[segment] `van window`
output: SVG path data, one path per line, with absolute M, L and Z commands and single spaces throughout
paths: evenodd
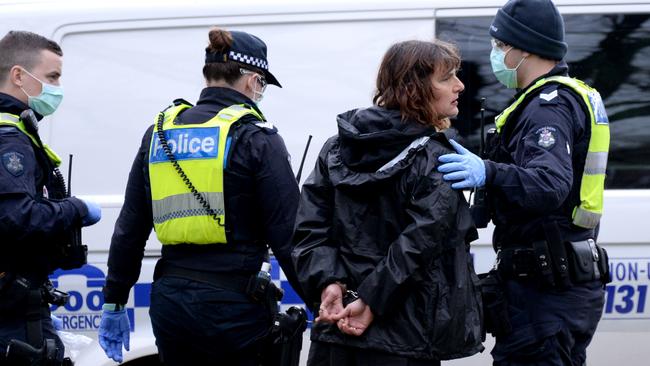
M 565 21 L 566 41 L 570 47 L 566 59 L 569 65 L 571 76 L 581 79 L 598 90 L 603 98 L 610 119 L 611 142 L 606 184 L 606 188 L 650 188 L 650 14 L 592 14 L 586 15 L 570 14 L 564 16 Z M 489 61 L 490 45 L 490 36 L 488 32 L 492 17 L 467 17 L 463 18 L 441 18 L 436 21 L 436 33 L 438 38 L 455 43 L 460 48 L 463 61 L 459 75 L 466 88 L 460 100 L 460 114 L 454 123 L 470 148 L 476 152 L 479 144 L 480 100 L 487 97 L 485 114 L 486 128 L 493 127 L 494 116 L 507 107 L 515 92 L 500 85 L 492 73 Z

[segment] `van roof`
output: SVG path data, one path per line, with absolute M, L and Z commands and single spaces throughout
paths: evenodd
M 400 0 L 317 0 L 240 0 L 230 3 L 218 3 L 213 0 L 186 0 L 181 3 L 177 0 L 97 0 L 93 1 L 81 0 L 0 0 L 0 4 L 3 8 L 3 12 L 14 10 L 19 11 L 32 10 L 66 11 L 98 9 L 99 8 L 121 9 L 125 10 L 130 9 L 145 8 L 153 13 L 170 8 L 238 9 L 241 13 L 241 9 L 246 9 L 245 14 L 266 13 L 275 11 L 286 13 L 345 10 L 349 11 L 358 10 L 380 10 L 413 8 L 414 9 L 436 9 L 469 7 L 476 8 L 491 8 L 498 7 L 504 4 L 507 0 Z M 554 0 L 555 4 L 560 6 L 581 5 L 613 5 L 636 4 L 650 4 L 649 0 Z

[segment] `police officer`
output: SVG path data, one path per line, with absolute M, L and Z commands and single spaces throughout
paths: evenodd
M 34 33 L 22 31 L 10 31 L 0 41 L 0 191 L 0 304 L 0 364 L 18 365 L 28 361 L 22 356 L 43 361 L 36 352 L 50 359 L 48 365 L 60 364 L 63 357 L 63 346 L 50 321 L 48 282 L 48 275 L 65 264 L 67 252 L 63 248 L 69 244 L 71 233 L 80 227 L 96 223 L 101 217 L 100 207 L 94 203 L 66 196 L 65 182 L 57 168 L 62 161 L 54 151 L 40 140 L 35 122 L 24 112 L 31 109 L 37 121 L 57 110 L 63 96 L 59 81 L 62 71 L 62 51 L 57 43 Z M 28 346 L 34 347 L 32 354 L 24 353 Z M 8 355 L 6 350 L 11 341 L 24 343 L 12 344 Z
M 492 207 L 491 214 L 495 227 L 492 243 L 497 251 L 497 271 L 491 274 L 502 281 L 504 322 L 495 321 L 496 344 L 492 352 L 495 365 L 584 365 L 586 357 L 586 349 L 598 324 L 604 303 L 603 282 L 607 281 L 606 253 L 595 243 L 603 204 L 603 192 L 609 140 L 608 118 L 598 92 L 579 80 L 567 77 L 568 65 L 562 60 L 568 50 L 564 39 L 564 21 L 551 0 L 509 0 L 498 12 L 490 28 L 492 38 L 491 65 L 496 78 L 508 88 L 518 88 L 514 102 L 496 118 L 496 131 L 488 139 L 488 159 L 483 160 L 456 143 L 457 154 L 442 155 L 440 170 L 456 189 L 484 187 Z
M 150 315 L 161 361 L 166 365 L 258 365 L 264 336 L 271 326 L 270 304 L 250 287 L 267 258 L 269 245 L 293 288 L 299 289 L 290 258 L 290 243 L 299 195 L 297 184 L 292 172 L 286 147 L 276 128 L 266 120 L 258 107 L 268 83 L 280 87 L 280 82 L 269 72 L 266 44 L 256 36 L 244 32 L 210 29 L 203 70 L 207 87 L 203 89 L 195 107 L 180 98 L 157 116 L 145 134 L 131 170 L 126 190 L 125 202 L 115 227 L 109 254 L 107 283 L 104 288 L 105 304 L 98 339 L 108 357 L 122 362 L 122 347 L 129 349 L 129 326 L 125 309 L 130 289 L 138 279 L 145 243 L 153 227 L 162 246 L 162 257 L 157 263 L 151 295 Z

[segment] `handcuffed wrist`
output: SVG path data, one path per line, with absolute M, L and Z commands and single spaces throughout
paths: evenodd
M 347 290 L 347 285 L 344 283 L 340 281 L 335 281 L 334 284 L 338 285 L 341 289 L 342 293 L 345 293 Z
M 124 305 L 120 304 L 110 303 L 104 303 L 102 307 L 103 310 L 106 311 L 120 311 L 125 309 Z

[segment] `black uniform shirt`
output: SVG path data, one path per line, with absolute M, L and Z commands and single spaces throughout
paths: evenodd
M 535 240 L 543 239 L 542 225 L 545 221 L 554 220 L 558 222 L 567 240 L 579 240 L 594 235 L 593 230 L 585 230 L 571 224 L 571 212 L 578 203 L 581 178 L 589 141 L 589 118 L 584 112 L 582 103 L 577 95 L 567 87 L 550 84 L 536 92 L 526 105 L 520 107 L 518 115 L 511 117 L 502 131 L 509 130 L 505 148 L 508 152 L 511 162 L 486 160 L 486 184 L 492 195 L 495 211 L 495 221 L 494 243 L 525 244 Z M 568 74 L 568 66 L 563 61 L 543 77 Z M 521 90 L 516 98 L 525 91 Z
M 37 282 L 43 282 L 49 273 L 58 266 L 55 254 L 65 239 L 68 232 L 79 225 L 81 218 L 87 214 L 87 208 L 83 202 L 75 198 L 63 198 L 64 191 L 52 172 L 53 167 L 42 149 L 36 148 L 28 137 L 15 126 L 1 125 L 0 131 L 0 272 L 16 272 Z M 8 94 L 0 93 L 0 113 L 8 113 L 18 115 L 29 107 L 22 102 Z
M 290 257 L 290 244 L 299 196 L 299 190 L 290 165 L 289 156 L 283 141 L 273 126 L 260 127 L 255 124 L 260 121 L 248 114 L 230 128 L 232 140 L 224 176 L 224 192 L 227 238 L 228 244 L 200 245 L 184 244 L 163 246 L 162 259 L 166 264 L 196 270 L 248 274 L 258 272 L 267 252 L 267 244 L 271 247 L 290 283 L 297 289 L 297 283 Z M 115 227 L 108 260 L 109 271 L 104 291 L 106 303 L 126 303 L 129 290 L 138 279 L 146 241 L 153 227 L 148 162 L 148 156 L 153 126 L 146 131 L 130 172 L 125 195 L 125 201 Z M 204 123 L 211 119 L 222 109 L 237 104 L 255 105 L 249 98 L 230 88 L 208 87 L 203 90 L 196 106 L 183 112 L 176 120 L 177 124 Z

